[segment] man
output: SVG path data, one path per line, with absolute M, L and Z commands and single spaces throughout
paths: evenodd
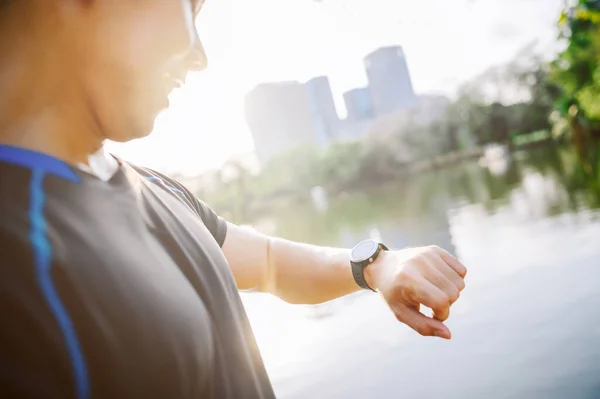
M 424 335 L 451 338 L 443 323 L 464 285 L 465 267 L 448 253 L 436 247 L 388 251 L 378 243 L 366 241 L 349 250 L 316 247 L 265 236 L 227 223 L 178 183 L 151 170 L 134 166 L 102 152 L 104 140 L 126 141 L 147 135 L 157 113 L 167 105 L 167 95 L 191 70 L 204 68 L 206 60 L 193 23 L 202 1 L 178 0 L 0 0 L 0 245 L 2 249 L 0 273 L 0 312 L 5 320 L 0 328 L 0 397 L 213 398 L 270 398 L 274 396 L 237 290 L 254 288 L 274 294 L 291 303 L 318 304 L 366 288 L 377 289 L 398 319 Z M 434 310 L 433 318 L 418 312 L 421 304 Z

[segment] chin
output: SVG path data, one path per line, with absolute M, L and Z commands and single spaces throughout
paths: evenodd
M 144 138 L 150 135 L 153 129 L 153 123 L 147 123 L 145 124 L 130 125 L 128 129 L 124 129 L 119 131 L 118 133 L 113 131 L 113 133 L 106 138 L 112 141 L 121 143 L 125 143 L 132 140 Z
M 155 121 L 158 115 L 164 110 L 163 107 L 156 104 L 155 98 L 149 97 L 144 104 L 139 104 L 140 106 L 129 108 L 122 107 L 112 115 L 118 117 L 113 119 L 114 123 L 107 126 L 108 139 L 113 141 L 122 143 L 137 139 L 144 138 L 151 134 L 154 129 Z

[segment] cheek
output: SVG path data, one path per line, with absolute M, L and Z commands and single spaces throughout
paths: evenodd
M 131 16 L 125 26 L 123 34 L 120 38 L 121 56 L 136 73 L 146 70 L 155 71 L 188 51 L 192 44 L 194 39 L 193 21 L 191 15 L 189 3 L 187 0 L 156 0 L 147 2 L 152 4 L 145 8 L 143 12 L 138 11 Z

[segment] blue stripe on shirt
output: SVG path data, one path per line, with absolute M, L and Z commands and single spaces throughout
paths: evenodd
M 79 183 L 81 179 L 73 169 L 68 164 L 61 160 L 46 154 L 22 148 L 0 144 L 0 161 L 30 169 L 39 169 L 45 172 L 62 178 L 75 183 Z
M 52 279 L 51 271 L 52 263 L 52 248 L 46 233 L 46 221 L 44 216 L 45 196 L 43 185 L 45 174 L 44 169 L 32 169 L 32 174 L 30 182 L 30 204 L 29 208 L 30 230 L 29 238 L 33 248 L 37 279 L 38 283 L 49 306 L 56 319 L 63 336 L 73 370 L 77 396 L 80 399 L 88 398 L 90 393 L 88 374 L 85 359 L 80 346 L 75 329 L 68 313 L 60 298 Z
M 184 194 L 183 191 L 180 190 L 167 184 L 161 179 L 157 177 L 153 176 L 145 176 L 146 180 L 151 181 L 149 182 L 161 183 L 163 184 L 172 191 L 179 194 Z

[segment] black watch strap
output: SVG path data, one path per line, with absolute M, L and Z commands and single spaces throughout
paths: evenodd
M 366 268 L 361 265 L 362 264 L 351 262 L 353 276 L 355 281 L 359 287 L 375 292 L 375 290 L 368 285 L 365 279 L 364 274 L 364 269 Z
M 389 250 L 384 244 L 380 243 L 379 246 L 379 250 L 375 253 L 371 259 L 363 262 L 351 262 L 351 266 L 354 279 L 358 286 L 364 289 L 370 290 L 376 292 L 372 287 L 370 287 L 366 281 L 364 274 L 364 270 L 377 258 L 381 250 Z

